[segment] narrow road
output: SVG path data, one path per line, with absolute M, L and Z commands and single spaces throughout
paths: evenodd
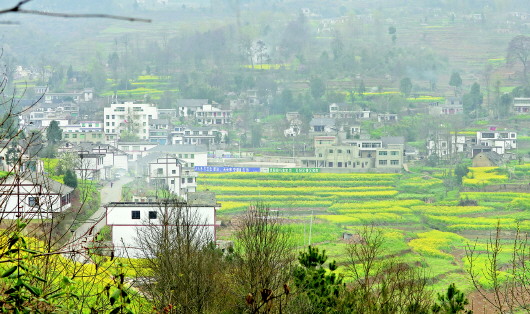
M 74 231 L 70 241 L 69 248 L 74 251 L 81 252 L 86 252 L 86 247 L 98 232 L 104 227 L 106 222 L 105 217 L 106 213 L 105 208 L 101 206 L 97 211 Z M 117 202 L 121 200 L 122 186 L 134 180 L 132 177 L 124 177 L 119 180 L 112 183 L 114 184 L 108 183 L 103 186 L 100 191 L 101 199 L 101 205 L 111 202 Z M 76 261 L 84 263 L 90 262 L 89 256 L 85 254 L 75 254 L 72 258 Z

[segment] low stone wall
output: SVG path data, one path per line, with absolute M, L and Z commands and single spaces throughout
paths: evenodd
M 507 184 L 489 185 L 481 187 L 465 187 L 464 186 L 463 191 L 468 192 L 475 192 L 479 191 L 484 192 L 517 192 L 530 193 L 530 183 L 528 184 Z

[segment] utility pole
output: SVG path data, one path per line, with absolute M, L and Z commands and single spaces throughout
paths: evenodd
M 312 230 L 313 218 L 314 210 L 312 210 L 310 222 L 309 237 L 309 245 L 311 245 Z

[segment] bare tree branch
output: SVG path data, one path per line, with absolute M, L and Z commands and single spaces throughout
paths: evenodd
M 49 16 L 53 17 L 76 18 L 100 18 L 120 20 L 128 21 L 133 22 L 140 22 L 149 23 L 153 20 L 147 19 L 130 17 L 114 15 L 106 14 L 83 14 L 69 13 L 49 12 L 37 10 L 31 10 L 23 9 L 22 6 L 33 0 L 21 0 L 15 6 L 6 9 L 0 10 L 0 14 L 13 13 L 17 13 L 34 15 Z M 13 24 L 15 23 L 10 23 L 2 22 L 2 24 Z

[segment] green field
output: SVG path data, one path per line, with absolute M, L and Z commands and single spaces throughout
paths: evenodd
M 440 291 L 452 282 L 460 282 L 463 289 L 472 290 L 465 271 L 466 258 L 464 248 L 477 239 L 479 247 L 485 249 L 485 244 L 499 221 L 503 230 L 512 231 L 519 226 L 523 231 L 530 231 L 526 209 L 530 209 L 530 194 L 510 192 L 501 193 L 445 191 L 441 174 L 435 172 L 433 177 L 422 174 L 339 174 L 253 173 L 199 174 L 198 184 L 201 189 L 215 192 L 222 206 L 218 213 L 219 220 L 228 221 L 237 220 L 237 216 L 250 205 L 259 202 L 265 202 L 285 219 L 285 226 L 293 232 L 293 249 L 298 250 L 310 243 L 326 250 L 330 256 L 342 265 L 347 262 L 346 247 L 348 242 L 342 239 L 342 233 L 354 233 L 364 225 L 374 224 L 384 229 L 386 240 L 385 256 L 398 256 L 404 261 L 421 265 L 425 270 L 434 289 Z M 507 176 L 494 168 L 472 168 L 462 184 L 467 187 L 508 182 Z M 231 239 L 231 225 L 218 229 L 219 238 Z M 459 203 L 461 199 L 478 201 L 475 206 L 465 206 Z M 527 170 L 528 166 L 518 166 L 519 175 Z M 502 253 L 509 256 L 510 249 L 506 248 Z

